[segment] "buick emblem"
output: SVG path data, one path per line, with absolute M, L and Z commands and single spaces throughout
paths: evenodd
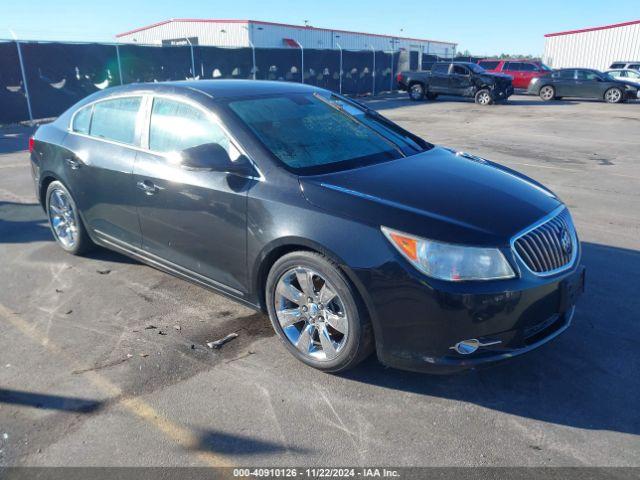
M 567 254 L 570 254 L 572 250 L 572 242 L 571 237 L 567 229 L 563 229 L 561 233 L 561 236 L 560 240 L 563 251 Z

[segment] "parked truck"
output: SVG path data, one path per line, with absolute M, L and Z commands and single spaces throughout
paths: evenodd
M 489 105 L 495 102 L 507 100 L 514 92 L 511 76 L 488 72 L 476 64 L 468 62 L 458 62 L 444 63 L 434 63 L 430 71 L 405 71 L 398 74 L 397 79 L 399 89 L 408 91 L 410 99 L 416 101 L 425 99 L 434 100 L 440 95 L 460 96 L 473 98 L 478 105 Z

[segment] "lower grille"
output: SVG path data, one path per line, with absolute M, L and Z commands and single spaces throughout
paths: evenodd
M 565 208 L 558 214 L 540 225 L 518 237 L 513 244 L 515 250 L 518 255 L 531 271 L 538 274 L 546 274 L 570 266 L 577 253 L 578 246 L 574 227 L 567 209 Z

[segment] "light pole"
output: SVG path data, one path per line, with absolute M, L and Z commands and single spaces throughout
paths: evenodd
M 9 30 L 16 43 L 21 72 L 25 92 L 25 96 L 27 103 L 29 117 L 31 126 L 34 124 L 33 120 L 33 116 L 30 97 L 28 87 L 27 79 L 21 48 L 20 42 L 17 37 L 13 30 Z
M 340 44 L 336 42 L 336 46 L 338 47 L 339 51 L 339 93 L 342 94 L 342 86 L 343 66 L 343 57 L 342 48 Z
M 304 83 L 304 49 L 300 42 L 296 39 L 292 39 L 298 46 L 301 50 L 301 83 L 305 84 Z
M 373 55 L 373 59 L 372 80 L 372 96 L 375 96 L 375 89 L 376 65 L 376 61 L 375 48 L 371 45 L 370 45 Z

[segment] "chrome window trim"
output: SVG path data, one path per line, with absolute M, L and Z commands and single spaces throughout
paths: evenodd
M 570 261 L 565 265 L 556 269 L 544 272 L 536 272 L 531 269 L 518 253 L 514 243 L 520 238 L 550 221 L 566 210 L 568 211 L 567 207 L 563 204 L 558 207 L 541 219 L 530 226 L 519 232 L 511 238 L 510 243 L 511 250 L 517 259 L 523 264 L 527 271 L 538 277 L 549 277 L 560 273 L 570 269 L 574 266 L 579 253 L 580 247 L 573 219 L 571 218 L 571 228 L 569 232 L 574 247 Z
M 251 176 L 243 177 L 259 181 L 265 181 L 266 179 L 255 161 L 246 151 L 220 120 L 219 117 L 199 103 L 179 95 L 151 92 L 147 92 L 119 94 L 96 100 L 84 105 L 73 113 L 67 126 L 67 133 L 102 142 L 132 149 L 144 153 L 166 158 L 168 152 L 161 152 L 150 150 L 148 145 L 151 112 L 154 97 L 166 98 L 189 105 L 201 111 L 217 125 L 225 134 L 236 149 L 247 158 L 259 176 Z M 92 107 L 91 123 L 93 119 L 93 108 L 95 104 L 102 102 L 124 98 L 138 98 L 142 99 L 136 122 L 136 134 L 137 144 L 129 144 L 74 131 L 73 124 L 75 117 L 82 109 Z

